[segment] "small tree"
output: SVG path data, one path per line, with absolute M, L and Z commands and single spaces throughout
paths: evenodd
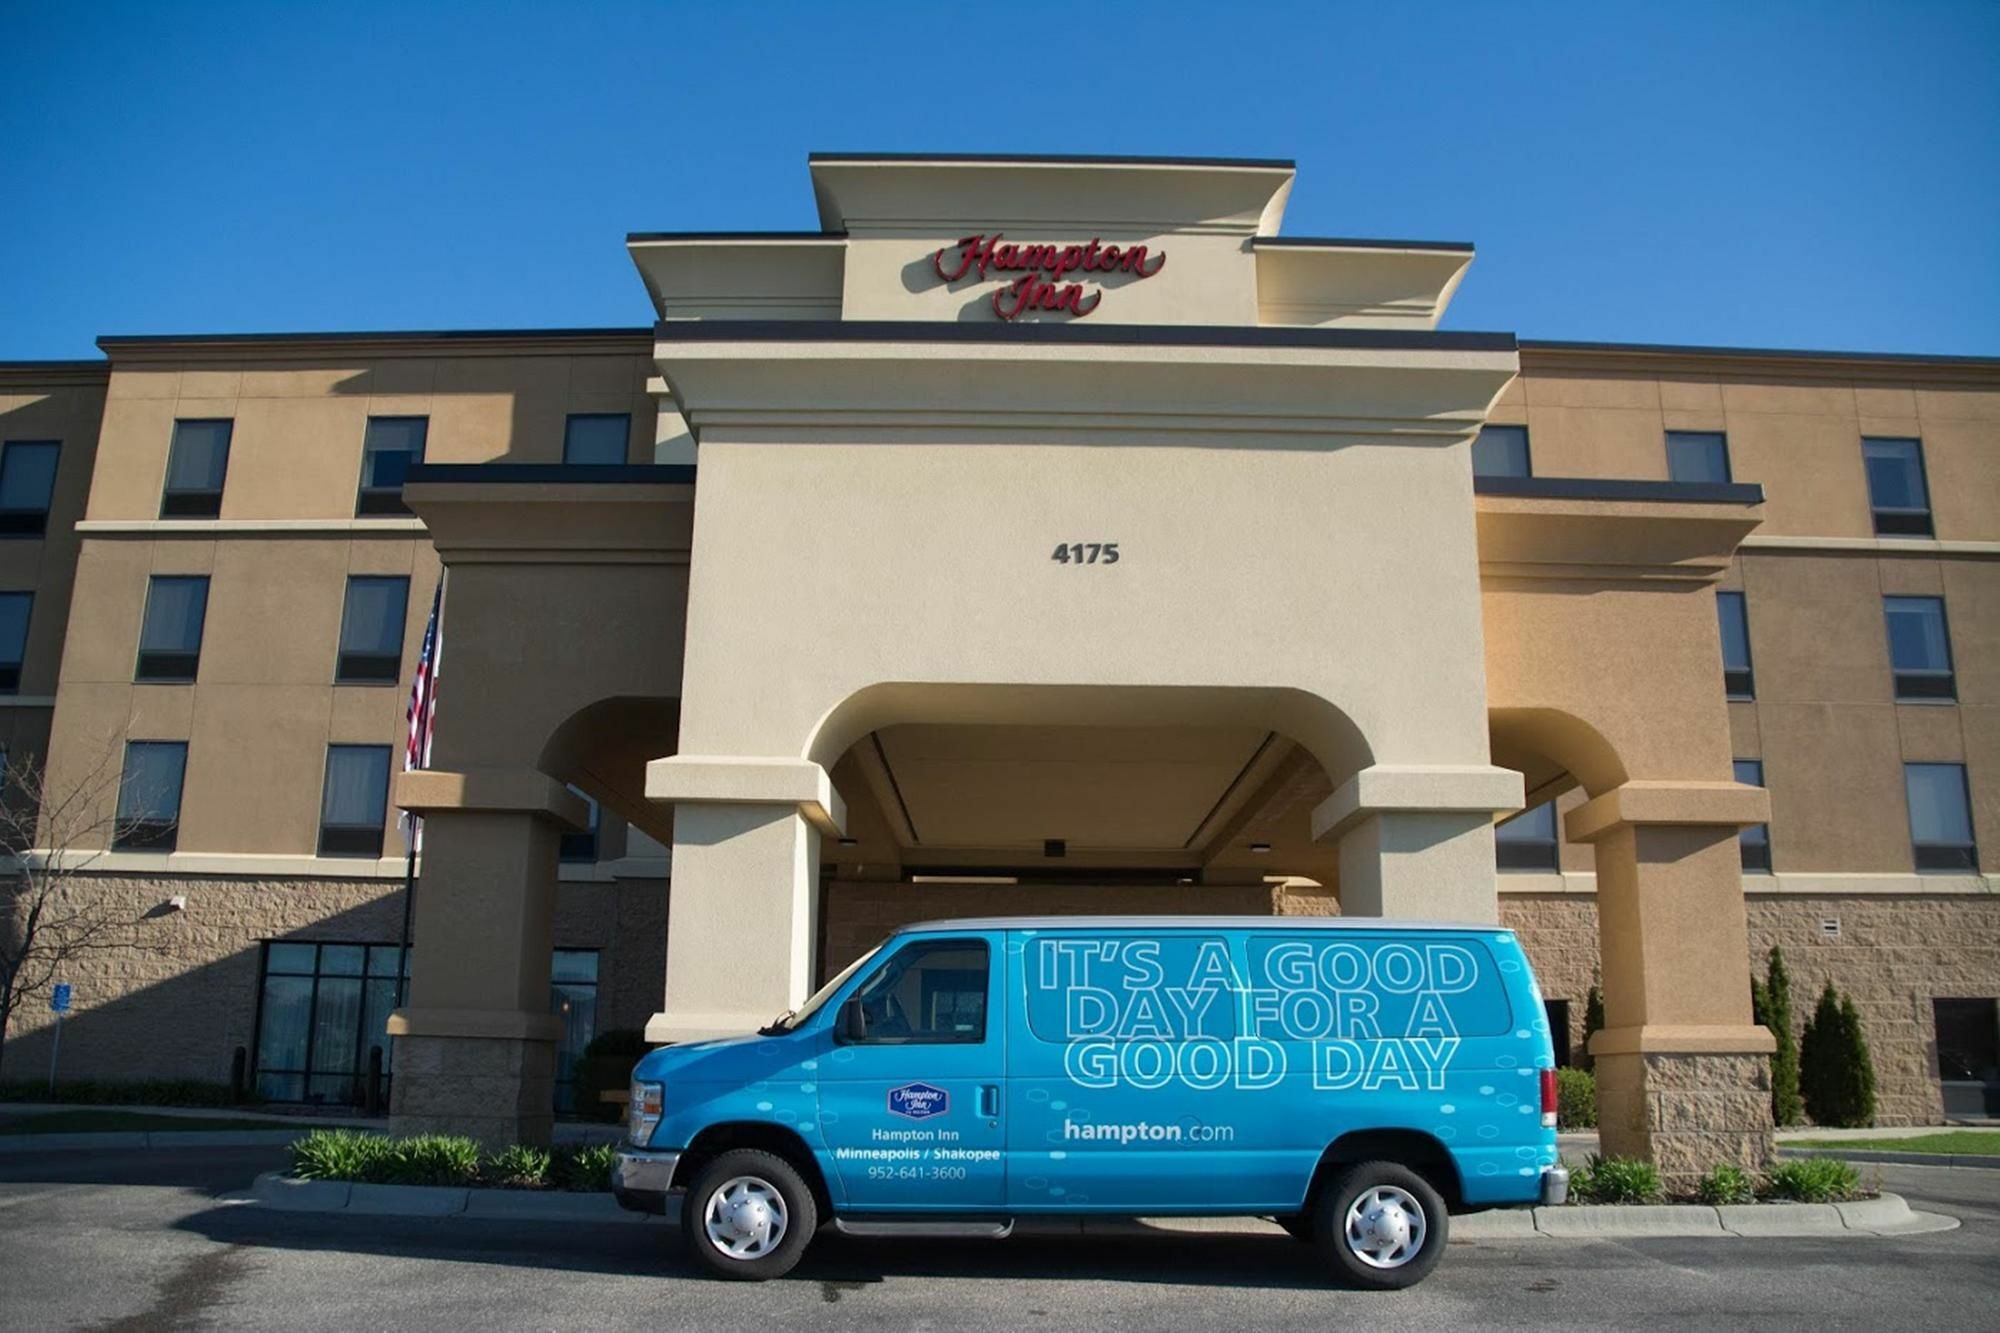
M 32 997 L 44 994 L 89 954 L 139 947 L 135 920 L 116 910 L 85 879 L 85 871 L 116 841 L 119 770 L 107 753 L 80 776 L 55 788 L 41 763 L 33 759 L 0 762 L 0 1064 L 4 1063 L 7 1036 L 13 1015 Z
M 1773 945 L 1768 956 L 1768 980 L 1763 988 L 1763 1017 L 1759 1020 L 1772 1032 L 1776 1045 L 1771 1061 L 1772 1107 L 1774 1123 L 1780 1127 L 1800 1124 L 1805 1116 L 1800 1094 L 1800 1052 L 1794 1032 L 1792 1003 L 1789 976 L 1780 947 Z
M 1589 1051 L 1589 1043 L 1592 1035 L 1603 1028 L 1605 1023 L 1604 998 L 1600 985 L 1593 984 L 1587 993 L 1582 1049 L 1576 1066 L 1587 1071 L 1594 1068 L 1594 1060 Z
M 1850 997 L 1843 999 L 1829 981 L 1806 1028 L 1800 1052 L 1800 1082 L 1805 1108 L 1816 1125 L 1859 1128 L 1874 1122 L 1875 1080 L 1872 1061 L 1856 1009 Z

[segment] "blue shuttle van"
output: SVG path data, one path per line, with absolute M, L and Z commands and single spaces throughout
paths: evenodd
M 1068 917 L 940 921 L 905 928 L 845 969 L 802 1006 L 753 1035 L 659 1048 L 638 1064 L 613 1186 L 624 1207 L 663 1214 L 677 1193 L 688 1246 L 711 1269 L 727 1278 L 766 1279 L 790 1270 L 820 1225 L 873 1236 L 1008 1235 L 1016 1220 L 1052 1215 L 1265 1215 L 1320 1249 L 1336 1274 L 1357 1285 L 1394 1289 L 1422 1279 L 1446 1245 L 1449 1211 L 1563 1201 L 1568 1177 L 1557 1161 L 1552 1042 L 1541 997 L 1519 942 L 1501 927 L 1349 919 Z

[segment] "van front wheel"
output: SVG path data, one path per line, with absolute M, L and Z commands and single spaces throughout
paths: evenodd
M 817 1211 L 812 1192 L 796 1168 L 774 1153 L 743 1149 L 723 1153 L 700 1170 L 687 1192 L 683 1209 L 683 1232 L 693 1256 L 718 1276 L 739 1280 L 764 1280 L 781 1276 L 795 1267 L 816 1229 Z
M 1342 1168 L 1321 1191 L 1314 1214 L 1314 1238 L 1339 1273 L 1353 1285 L 1383 1290 L 1407 1288 L 1422 1280 L 1435 1266 L 1447 1242 L 1448 1218 L 1442 1199 L 1426 1180 L 1406 1167 L 1390 1162 L 1364 1162 Z

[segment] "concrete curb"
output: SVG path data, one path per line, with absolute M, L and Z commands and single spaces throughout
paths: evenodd
M 1875 1199 L 1840 1205 L 1773 1204 L 1714 1207 L 1702 1205 L 1572 1206 L 1486 1211 L 1451 1218 L 1451 1238 L 1475 1241 L 1543 1238 L 1573 1240 L 1691 1237 L 1897 1235 L 1956 1229 L 1955 1218 L 1912 1211 L 1901 1196 L 1886 1193 Z M 258 1176 L 247 1202 L 279 1211 L 337 1213 L 359 1216 L 464 1217 L 481 1220 L 674 1225 L 670 1220 L 622 1210 L 608 1193 L 418 1187 L 303 1181 L 275 1172 Z M 1279 1236 L 1285 1233 L 1269 1219 L 1256 1217 L 1124 1218 L 1024 1218 L 1014 1234 L 1038 1237 L 1188 1233 Z
M 0 1134 L 0 1156 L 88 1150 L 131 1150 L 202 1147 L 225 1148 L 284 1146 L 296 1141 L 304 1131 L 295 1128 L 267 1131 L 130 1131 L 58 1134 Z
M 1829 1158 L 1864 1164 L 1899 1165 L 2000 1169 L 2000 1156 L 1986 1155 L 1966 1155 L 1881 1151 L 1862 1148 L 1814 1149 L 1792 1147 L 1780 1144 L 1781 1154 L 1787 1158 Z

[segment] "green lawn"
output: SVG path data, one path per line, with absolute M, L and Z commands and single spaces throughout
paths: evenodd
M 92 1110 L 50 1112 L 18 1116 L 0 1115 L 0 1135 L 102 1132 L 131 1132 L 263 1130 L 281 1130 L 290 1128 L 281 1121 L 173 1116 L 133 1111 Z
M 1838 1140 L 1805 1140 L 1789 1141 L 1782 1146 L 1834 1150 L 1906 1152 L 1948 1155 L 2000 1155 L 2000 1130 L 1959 1129 L 1920 1134 L 1901 1138 Z

